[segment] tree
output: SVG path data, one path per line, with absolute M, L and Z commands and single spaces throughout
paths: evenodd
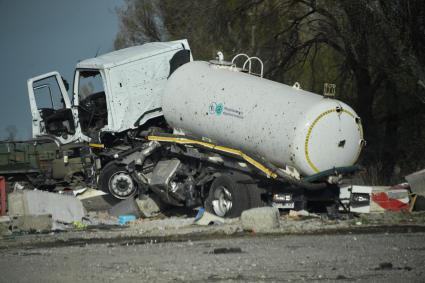
M 425 2 L 421 0 L 233 0 L 226 1 L 209 0 L 156 1 L 152 0 L 127 0 L 126 5 L 120 10 L 121 32 L 116 41 L 116 48 L 158 40 L 189 39 L 195 58 L 211 59 L 219 49 L 227 55 L 234 55 L 240 52 L 261 57 L 265 63 L 265 77 L 288 84 L 298 81 L 315 92 L 321 92 L 324 82 L 335 82 L 338 88 L 338 98 L 352 104 L 362 119 L 368 145 L 363 155 L 362 163 L 367 166 L 379 165 L 381 181 L 388 181 L 396 168 L 401 167 L 401 174 L 423 167 L 425 162 L 417 158 L 425 153 L 425 131 L 422 126 L 425 121 L 425 110 L 421 102 L 425 102 Z

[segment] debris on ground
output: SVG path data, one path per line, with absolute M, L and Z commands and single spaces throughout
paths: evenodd
M 64 228 L 63 224 L 70 224 L 76 221 L 82 221 L 82 220 L 86 213 L 81 201 L 73 196 L 34 190 L 24 190 L 11 193 L 8 197 L 9 216 L 16 223 L 27 232 L 26 228 L 37 227 L 39 226 L 43 228 L 47 227 L 48 219 L 48 215 L 50 215 L 51 223 L 51 229 L 54 230 Z
M 239 247 L 231 247 L 229 248 L 216 248 L 209 252 L 208 254 L 228 254 L 241 253 L 243 252 L 241 248 Z
M 77 194 L 77 198 L 81 200 L 89 199 L 92 198 L 100 196 L 107 195 L 107 193 L 103 192 L 103 191 L 90 188 L 87 188 L 89 189 L 83 191 L 80 195 L 80 193 Z
M 88 226 L 88 225 L 82 222 L 78 221 L 74 221 L 72 224 L 75 229 L 79 230 L 83 230 L 87 228 Z
M 280 224 L 279 223 L 279 209 L 272 207 L 258 207 L 260 208 L 255 208 L 244 211 L 241 215 L 241 224 L 243 229 L 245 230 L 257 232 L 265 232 L 269 231 L 273 229 L 279 228 Z
M 51 214 L 45 214 L 43 215 L 26 215 L 12 216 L 10 225 L 12 232 L 38 232 L 36 233 L 48 232 L 54 229 L 54 222 Z
M 117 204 L 112 207 L 109 211 L 109 214 L 112 216 L 118 217 L 122 215 L 134 215 L 138 219 L 141 215 L 140 211 L 135 199 L 130 197 L 130 198 L 121 201 Z
M 135 200 L 139 210 L 142 217 L 147 218 L 154 217 L 161 213 L 161 208 L 158 200 L 154 199 L 153 197 L 147 196 L 144 195 Z
M 226 219 L 223 218 L 215 215 L 204 210 L 206 209 L 202 208 L 200 209 L 199 209 L 198 213 L 195 218 L 194 223 L 194 224 L 203 226 L 207 226 L 213 224 L 222 224 L 226 223 Z
M 424 195 L 425 193 L 425 169 L 418 171 L 413 173 L 406 176 L 405 177 L 406 180 L 410 186 L 411 191 L 416 194 L 420 194 Z
M 410 193 L 410 184 L 404 183 L 393 186 L 358 186 L 352 185 L 341 188 L 341 203 L 340 212 L 335 219 L 328 217 L 323 213 L 315 213 L 309 210 L 300 210 L 280 211 L 276 208 L 270 207 L 256 208 L 244 211 L 240 218 L 227 219 L 219 217 L 200 208 L 195 218 L 193 210 L 171 210 L 166 208 L 163 203 L 152 196 L 143 195 L 136 198 L 132 197 L 124 200 L 117 200 L 105 192 L 86 187 L 79 187 L 69 190 L 55 190 L 56 193 L 33 190 L 19 190 L 9 194 L 9 216 L 0 218 L 0 234 L 4 236 L 16 232 L 42 232 L 65 229 L 83 233 L 100 230 L 106 231 L 119 229 L 120 233 L 135 235 L 155 235 L 162 236 L 166 235 L 205 232 L 230 234 L 246 231 L 252 231 L 260 233 L 308 233 L 331 229 L 366 229 L 371 226 L 388 225 L 423 225 L 425 221 L 425 214 L 412 211 L 417 209 L 416 205 L 421 205 L 422 196 L 416 195 L 416 202 L 412 201 Z
M 357 213 L 383 213 L 386 211 L 392 211 L 401 212 L 410 210 L 409 184 L 400 184 L 393 186 L 364 186 L 350 185 L 341 187 L 340 192 L 340 200 L 341 202 L 340 211 L 347 211 Z
M 121 225 L 125 225 L 130 222 L 136 221 L 136 217 L 133 215 L 120 215 L 118 218 L 118 224 Z
M 315 213 L 311 213 L 305 210 L 297 210 L 299 211 L 294 210 L 290 210 L 288 214 L 288 217 L 293 219 L 295 220 L 299 219 L 298 220 L 309 218 L 321 218 L 321 216 L 320 215 Z

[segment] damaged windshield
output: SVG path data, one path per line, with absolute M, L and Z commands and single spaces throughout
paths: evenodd
M 79 70 L 78 97 L 79 117 L 83 133 L 90 137 L 95 138 L 97 132 L 107 124 L 107 107 L 105 94 L 103 85 L 102 76 L 98 70 Z

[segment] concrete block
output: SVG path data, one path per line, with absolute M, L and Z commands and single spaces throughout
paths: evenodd
M 114 206 L 110 209 L 109 210 L 109 214 L 112 216 L 118 217 L 121 215 L 134 215 L 137 219 L 141 216 L 138 205 L 137 204 L 134 198 L 129 198 L 120 202 Z
M 71 223 L 75 221 L 81 221 L 85 214 L 84 208 L 80 200 L 72 196 L 33 190 L 22 190 L 24 191 L 19 191 L 9 194 L 8 202 L 9 206 L 9 215 L 11 218 L 15 216 L 26 216 L 51 215 L 53 221 L 60 223 Z
M 136 199 L 136 202 L 142 216 L 142 217 L 147 218 L 152 217 L 158 215 L 161 211 L 161 209 L 158 203 L 152 198 L 148 196 L 143 196 L 139 199 Z
M 417 172 L 415 172 L 409 175 L 405 176 L 406 181 L 409 183 L 411 190 L 413 193 L 425 195 L 425 169 L 422 170 Z
M 54 226 L 54 222 L 50 213 L 45 215 L 32 215 L 16 216 L 12 217 L 11 222 L 12 231 L 36 232 L 44 232 L 51 231 Z
M 258 207 L 260 208 L 255 208 L 247 210 L 241 213 L 241 217 L 242 229 L 257 232 L 265 232 L 274 229 L 279 228 L 279 218 L 280 214 L 278 209 L 273 207 Z

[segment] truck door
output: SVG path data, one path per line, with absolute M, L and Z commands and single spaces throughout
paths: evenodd
M 33 138 L 44 136 L 49 136 L 54 137 L 62 144 L 66 144 L 77 140 L 80 133 L 76 112 L 72 107 L 62 78 L 59 73 L 55 71 L 29 79 L 27 83 L 32 117 L 32 124 Z

